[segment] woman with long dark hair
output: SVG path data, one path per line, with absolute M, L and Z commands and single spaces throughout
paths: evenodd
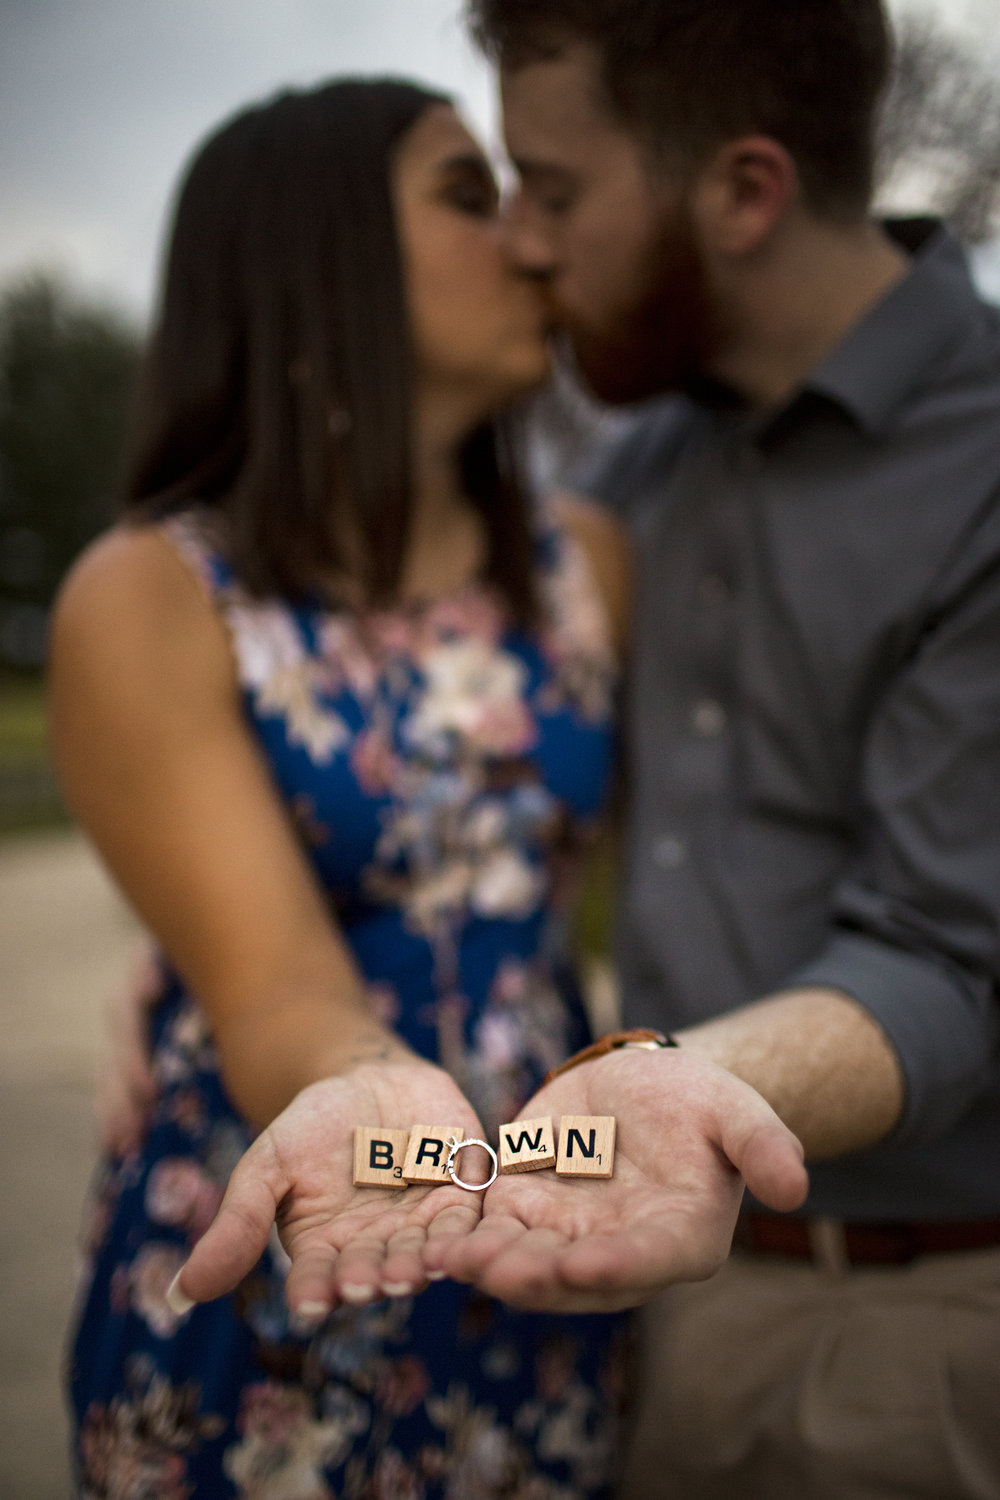
M 137 1151 L 108 1161 L 89 1215 L 88 1256 L 70 1362 L 80 1495 L 318 1500 L 322 1497 L 585 1497 L 606 1493 L 619 1376 L 616 1319 L 519 1314 L 447 1282 L 422 1290 L 415 1241 L 474 1212 L 459 1187 L 408 1188 L 406 1220 L 386 1246 L 379 1285 L 352 1283 L 349 1253 L 329 1297 L 330 1266 L 287 1257 L 277 1239 L 233 1295 L 194 1308 L 167 1290 L 218 1206 L 232 1167 L 258 1131 L 296 1101 L 298 1128 L 314 1112 L 318 1158 L 348 1165 L 352 1124 L 442 1122 L 478 1137 L 513 1118 L 547 1071 L 585 1040 L 584 1018 L 550 934 L 568 854 L 605 794 L 623 574 L 613 525 L 583 511 L 531 519 L 496 415 L 547 374 L 545 311 L 539 291 L 506 261 L 489 166 L 447 100 L 405 83 L 347 81 L 277 98 L 228 122 L 194 158 L 178 201 L 135 425 L 125 517 L 74 568 L 56 609 L 52 658 L 53 741 L 67 799 L 160 945 L 158 995 L 149 1017 L 155 1099 Z

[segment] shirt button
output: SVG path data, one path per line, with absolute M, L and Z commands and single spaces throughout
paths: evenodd
M 693 733 L 702 738 L 714 738 L 719 736 L 726 726 L 727 716 L 725 708 L 717 700 L 706 698 L 697 702 L 693 707 L 690 718 L 690 725 Z
M 664 869 L 677 869 L 683 864 L 686 857 L 686 847 L 683 841 L 674 835 L 667 835 L 660 838 L 654 843 L 652 851 L 652 858 L 655 864 Z

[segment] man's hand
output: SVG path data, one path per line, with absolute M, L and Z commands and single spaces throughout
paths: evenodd
M 285 1292 L 289 1308 L 303 1329 L 320 1321 L 340 1301 L 363 1303 L 381 1295 L 405 1295 L 426 1285 L 421 1255 L 426 1243 L 443 1230 L 454 1241 L 472 1232 L 481 1216 L 482 1196 L 450 1185 L 389 1190 L 353 1187 L 353 1136 L 355 1125 L 408 1130 L 414 1123 L 462 1126 L 468 1139 L 483 1133 L 471 1106 L 447 1074 L 427 1062 L 413 1060 L 366 1062 L 344 1074 L 309 1085 L 260 1135 L 237 1165 L 216 1219 L 196 1245 L 168 1295 L 177 1311 L 229 1292 L 251 1270 L 265 1247 L 274 1221 L 292 1263 Z M 461 1175 L 474 1181 L 475 1163 L 466 1152 Z
M 809 1186 L 799 1143 L 756 1091 L 721 1068 L 682 1049 L 657 1052 L 622 1050 L 576 1067 L 544 1087 L 521 1111 L 525 1119 L 567 1114 L 615 1116 L 618 1122 L 615 1164 L 611 1180 L 569 1179 L 547 1170 L 500 1177 L 486 1194 L 482 1220 L 472 1233 L 449 1240 L 445 1223 L 423 1253 L 426 1270 L 474 1283 L 480 1290 L 525 1309 L 562 1311 L 610 1311 L 638 1304 L 670 1282 L 708 1278 L 727 1257 L 745 1183 L 765 1205 L 787 1211 L 802 1203 Z

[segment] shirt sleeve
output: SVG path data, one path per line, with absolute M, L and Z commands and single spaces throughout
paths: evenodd
M 994 1079 L 1000 1044 L 1000 528 L 999 496 L 924 616 L 918 638 L 874 710 L 865 739 L 861 791 L 868 834 L 860 859 L 834 893 L 834 927 L 824 951 L 790 978 L 790 986 L 830 986 L 850 994 L 872 1014 L 898 1053 L 907 1086 L 904 1113 L 893 1139 L 902 1142 L 930 1141 L 950 1128 Z

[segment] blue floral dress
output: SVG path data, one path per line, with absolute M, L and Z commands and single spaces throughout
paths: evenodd
M 440 1061 L 459 1082 L 489 1130 L 514 1117 L 549 1068 L 586 1041 L 584 1017 L 553 933 L 579 833 L 600 809 L 610 769 L 614 664 L 605 620 L 585 558 L 568 535 L 550 526 L 539 542 L 542 619 L 531 631 L 513 624 L 500 598 L 482 583 L 432 603 L 367 615 L 251 598 L 233 574 L 205 516 L 195 512 L 166 523 L 165 531 L 210 592 L 230 634 L 247 717 L 368 987 L 373 1009 L 422 1055 Z M 88 1211 L 85 1270 L 70 1368 L 79 1494 L 87 1500 L 186 1500 L 186 1496 L 284 1500 L 576 1500 L 607 1495 L 623 1377 L 623 1323 L 619 1317 L 561 1317 L 518 1313 L 455 1284 L 440 1282 L 416 1298 L 336 1311 L 310 1339 L 292 1336 L 283 1300 L 284 1253 L 277 1240 L 234 1294 L 179 1318 L 167 1307 L 164 1291 L 214 1213 L 250 1134 L 226 1097 L 211 1036 L 196 999 L 164 966 L 150 1026 L 158 1104 L 141 1153 L 105 1164 Z

